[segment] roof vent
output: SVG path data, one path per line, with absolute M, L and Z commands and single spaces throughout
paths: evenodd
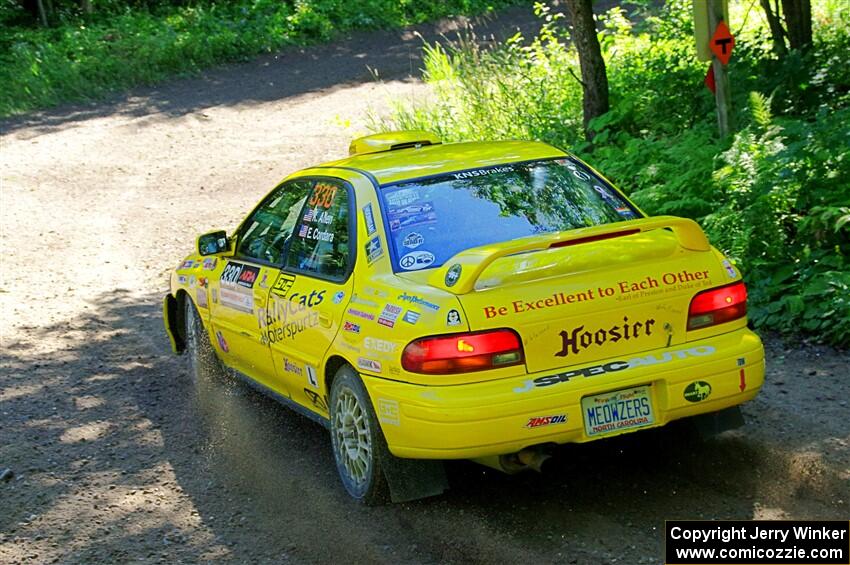
M 403 149 L 414 148 L 441 143 L 441 139 L 431 132 L 419 130 L 408 130 L 376 134 L 353 139 L 349 147 L 349 156 L 358 155 Z

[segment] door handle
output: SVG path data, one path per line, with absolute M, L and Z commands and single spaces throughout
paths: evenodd
M 261 307 L 265 306 L 265 295 L 263 294 L 255 293 L 254 296 L 254 300 L 255 304 Z
M 328 328 L 332 327 L 333 319 L 329 313 L 325 312 L 319 312 L 319 323 L 323 326 Z

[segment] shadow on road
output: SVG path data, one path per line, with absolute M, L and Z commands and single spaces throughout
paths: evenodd
M 14 468 L 21 479 L 0 485 L 4 506 L 0 522 L 7 543 L 37 544 L 46 539 L 65 545 L 67 560 L 97 561 L 158 554 L 166 543 L 171 559 L 231 558 L 264 560 L 272 556 L 321 561 L 344 558 L 357 562 L 529 561 L 570 558 L 582 563 L 613 559 L 654 562 L 660 554 L 663 520 L 677 518 L 745 519 L 774 511 L 790 518 L 825 518 L 830 500 L 845 487 L 836 475 L 805 476 L 775 448 L 748 439 L 747 430 L 703 443 L 684 424 L 589 444 L 561 447 L 546 473 L 506 476 L 469 462 L 449 463 L 452 489 L 439 498 L 380 508 L 363 508 L 349 501 L 338 482 L 326 431 L 236 382 L 191 383 L 184 359 L 170 356 L 161 326 L 158 297 L 118 291 L 93 299 L 89 313 L 56 326 L 30 329 L 27 342 L 4 343 L 0 397 L 0 465 Z M 73 503 L 78 523 L 58 525 L 59 509 Z M 176 491 L 190 504 L 181 510 L 180 502 L 152 495 Z M 58 349 L 45 355 L 41 341 L 61 344 Z M 183 515 L 192 509 L 195 522 Z

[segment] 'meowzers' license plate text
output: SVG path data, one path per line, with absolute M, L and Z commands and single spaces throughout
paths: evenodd
M 653 424 L 655 420 L 652 405 L 649 385 L 595 395 L 583 398 L 581 402 L 586 432 L 588 436 L 597 435 L 641 427 Z

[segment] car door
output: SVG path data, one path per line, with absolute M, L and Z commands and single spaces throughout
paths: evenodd
M 312 182 L 312 191 L 294 229 L 284 269 L 273 285 L 269 299 L 269 310 L 275 312 L 278 338 L 271 342 L 272 357 L 279 376 L 285 382 L 293 400 L 323 415 L 327 415 L 326 393 L 320 380 L 322 362 L 335 336 L 340 330 L 344 310 L 351 294 L 355 244 L 353 224 L 353 190 L 348 183 L 336 178 L 314 178 Z
M 224 264 L 216 269 L 210 283 L 212 293 L 211 316 L 215 342 L 226 364 L 281 394 L 287 395 L 286 385 L 277 377 L 269 345 L 274 336 L 270 334 L 268 297 L 273 283 L 277 280 L 294 227 L 306 200 L 310 186 L 308 182 L 286 182 L 276 188 L 262 201 L 237 230 L 234 256 L 223 259 Z

